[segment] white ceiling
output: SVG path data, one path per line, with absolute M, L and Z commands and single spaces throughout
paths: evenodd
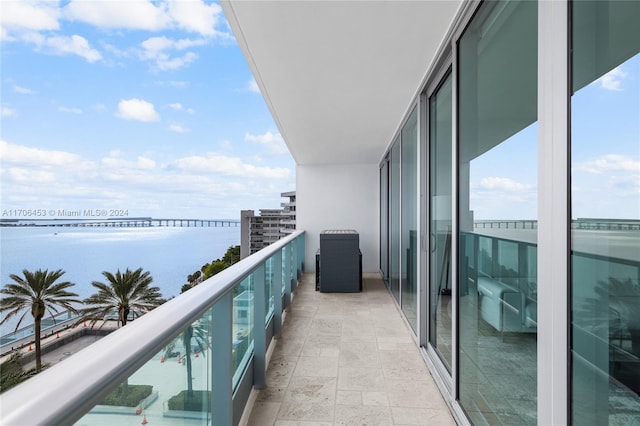
M 336 163 L 378 163 L 403 119 L 461 3 L 457 0 L 387 1 L 340 1 L 222 0 L 221 4 L 239 45 L 243 51 L 275 121 L 297 164 L 306 165 Z

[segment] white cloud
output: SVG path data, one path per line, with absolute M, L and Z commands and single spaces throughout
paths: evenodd
M 51 171 L 39 170 L 34 170 L 30 168 L 14 167 L 9 167 L 7 170 L 8 178 L 17 183 L 32 184 L 54 183 L 56 179 L 55 173 Z
M 81 57 L 91 63 L 101 60 L 102 56 L 99 51 L 91 47 L 88 41 L 84 37 L 76 35 L 68 36 L 58 36 L 46 37 L 36 33 L 29 33 L 22 37 L 23 41 L 36 45 L 36 49 L 48 54 L 59 55 L 76 55 Z
M 157 31 L 162 30 L 179 29 L 209 37 L 215 36 L 225 38 L 229 35 L 217 29 L 223 21 L 222 8 L 217 4 L 207 4 L 200 0 L 185 1 L 181 0 L 157 1 L 143 0 L 127 2 L 123 9 L 123 2 L 109 1 L 96 1 L 72 0 L 64 9 L 64 18 L 84 22 L 100 28 Z
M 167 14 L 167 3 L 160 3 L 156 6 L 153 1 L 134 1 L 126 2 L 73 0 L 62 10 L 66 19 L 87 23 L 100 28 L 156 31 L 169 28 L 171 23 L 170 18 Z
M 15 110 L 5 106 L 3 106 L 1 110 L 1 116 L 4 117 L 12 117 L 17 115 L 17 113 Z
M 255 135 L 250 133 L 245 133 L 245 141 L 257 143 L 262 145 L 266 147 L 271 153 L 276 154 L 285 154 L 289 152 L 280 133 L 275 133 L 268 131 L 263 134 L 259 135 Z
M 169 126 L 169 130 L 170 130 L 177 133 L 187 133 L 191 130 L 183 126 L 176 124 L 172 124 Z
M 187 170 L 193 172 L 219 174 L 229 176 L 252 178 L 283 179 L 288 178 L 292 172 L 289 169 L 283 168 L 261 167 L 242 162 L 240 158 L 227 156 L 215 153 L 209 153 L 203 156 L 193 156 L 181 158 L 172 163 L 171 167 L 181 170 Z
M 147 154 L 129 157 L 123 152 L 114 149 L 106 156 L 96 161 L 68 152 L 34 148 L 13 144 L 0 140 L 1 169 L 3 188 L 1 195 L 3 205 L 19 208 L 84 208 L 102 206 L 109 208 L 117 204 L 143 215 L 167 215 L 167 208 L 180 210 L 189 204 L 191 212 L 197 211 L 196 215 L 222 214 L 222 217 L 234 215 L 242 208 L 264 207 L 258 202 L 268 193 L 278 194 L 282 189 L 293 185 L 291 170 L 284 168 L 257 167 L 237 158 L 214 153 L 183 158 L 169 164 L 162 164 Z
M 91 63 L 102 59 L 101 54 L 96 50 L 90 47 L 89 42 L 83 37 L 76 35 L 72 35 L 71 37 L 63 36 L 51 37 L 46 40 L 46 45 L 52 49 L 54 53 L 65 54 L 74 54 L 82 57 Z
M 32 90 L 27 88 L 16 85 L 13 87 L 13 91 L 16 93 L 23 94 L 35 94 L 35 91 Z
M 167 52 L 176 51 L 182 51 L 192 47 L 204 45 L 208 42 L 203 39 L 187 39 L 173 40 L 163 36 L 161 37 L 153 37 L 148 39 L 141 43 L 142 50 L 140 53 L 140 59 L 154 62 L 157 69 L 162 71 L 178 69 L 188 65 L 198 57 L 196 53 L 192 52 L 187 52 L 179 56 L 172 56 Z
M 77 108 L 72 108 L 60 106 L 58 109 L 59 112 L 77 114 L 82 114 L 83 112 L 81 109 Z
M 516 192 L 527 191 L 533 188 L 533 186 L 521 183 L 516 181 L 509 178 L 499 177 L 488 177 L 480 179 L 479 188 L 490 190 L 502 190 L 512 192 Z
M 118 105 L 118 111 L 115 115 L 121 118 L 129 120 L 135 120 L 145 122 L 155 122 L 161 120 L 153 104 L 149 102 L 140 99 L 132 98 L 132 99 L 120 101 Z
M 195 112 L 192 108 L 188 108 L 183 105 L 180 103 L 174 103 L 167 105 L 172 109 L 178 111 L 182 111 L 186 112 L 190 114 L 194 114 Z
M 602 88 L 613 91 L 622 91 L 622 81 L 628 74 L 618 67 L 616 67 L 600 78 L 599 80 Z
M 60 12 L 57 2 L 47 1 L 2 1 L 2 12 L 0 20 L 3 30 L 3 38 L 8 37 L 9 31 L 32 31 L 55 30 L 59 29 L 59 24 Z
M 260 94 L 261 93 L 258 85 L 255 79 L 256 78 L 251 78 L 251 79 L 247 84 L 247 85 L 246 89 L 251 92 Z
M 217 4 L 213 3 L 208 5 L 201 1 L 193 1 L 189 2 L 178 0 L 173 0 L 168 2 L 168 10 L 169 14 L 177 26 L 185 30 L 198 33 L 207 36 L 213 36 L 219 34 L 216 29 L 222 16 L 222 8 Z
M 131 161 L 123 159 L 118 156 L 109 156 L 101 159 L 101 166 L 106 169 L 119 169 L 146 170 L 152 170 L 156 168 L 156 162 L 152 159 L 141 156 L 137 157 L 136 161 Z
M 632 158 L 627 156 L 615 154 L 607 154 L 588 161 L 577 164 L 573 167 L 574 171 L 583 171 L 588 173 L 597 174 L 614 171 L 640 172 L 640 161 L 635 160 Z

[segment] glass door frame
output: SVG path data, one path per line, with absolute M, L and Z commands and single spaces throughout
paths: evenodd
M 451 261 L 453 273 L 451 277 L 452 307 L 451 354 L 451 372 L 446 368 L 437 351 L 430 342 L 431 300 L 430 278 L 431 274 L 430 256 L 431 242 L 431 224 L 430 147 L 430 137 L 431 133 L 430 116 L 430 100 L 438 91 L 448 76 L 455 81 L 454 66 L 450 49 L 449 53 L 442 55 L 437 67 L 437 71 L 430 74 L 431 77 L 420 96 L 419 108 L 420 138 L 419 142 L 420 164 L 420 185 L 421 189 L 420 206 L 420 216 L 421 242 L 419 263 L 420 267 L 420 346 L 427 358 L 438 374 L 434 377 L 443 394 L 447 395 L 453 400 L 457 398 L 457 356 L 458 338 L 457 299 L 456 264 L 457 260 L 454 249 L 455 237 L 451 242 Z M 456 135 L 456 112 L 455 84 L 452 84 L 452 162 L 451 166 L 452 192 L 456 187 L 456 172 L 457 168 L 454 142 Z M 457 230 L 456 216 L 457 202 L 457 197 L 452 196 L 452 237 Z

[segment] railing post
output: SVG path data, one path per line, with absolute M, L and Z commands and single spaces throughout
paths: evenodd
M 233 367 L 232 354 L 232 292 L 227 292 L 217 303 L 213 305 L 212 312 L 212 348 L 211 362 L 212 380 L 211 401 L 212 419 L 215 418 L 215 425 L 226 425 L 231 426 L 233 417 L 232 388 Z
M 282 248 L 274 254 L 273 261 L 273 278 L 271 282 L 271 293 L 274 299 L 273 333 L 275 337 L 279 336 L 282 325 L 282 310 L 283 312 L 282 295 L 283 272 L 282 263 Z
M 266 280 L 265 276 L 266 272 L 265 264 L 263 263 L 253 272 L 254 280 L 254 388 L 263 390 L 266 386 L 266 341 L 265 330 L 266 326 L 265 322 L 266 312 L 266 290 L 265 286 Z
M 292 281 L 291 270 L 292 259 L 291 252 L 291 248 L 290 243 L 283 248 L 284 252 L 283 263 L 283 277 L 285 285 L 284 294 L 284 300 L 283 304 L 285 309 L 287 309 L 291 302 L 291 291 L 292 287 L 291 282 Z
M 298 266 L 299 272 L 301 277 L 304 271 L 305 249 L 305 243 L 304 234 L 303 234 L 296 239 L 296 243 L 298 251 Z

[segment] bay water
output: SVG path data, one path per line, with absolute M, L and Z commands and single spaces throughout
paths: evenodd
M 163 297 L 167 299 L 179 294 L 182 285 L 187 282 L 187 276 L 200 269 L 205 264 L 222 257 L 228 248 L 240 244 L 240 226 L 215 227 L 74 228 L 70 227 L 0 227 L 0 273 L 2 286 L 11 282 L 10 274 L 22 275 L 23 268 L 32 271 L 39 269 L 57 270 L 62 269 L 66 272 L 59 281 L 69 281 L 75 284 L 70 290 L 78 294 L 81 300 L 97 292 L 90 282 L 95 281 L 107 282 L 102 271 L 114 272 L 123 271 L 128 268 L 134 270 L 141 267 L 153 277 L 153 285 L 159 287 Z M 4 335 L 13 331 L 18 320 L 12 319 L 0 327 L 0 334 Z M 33 322 L 28 313 L 20 327 Z

